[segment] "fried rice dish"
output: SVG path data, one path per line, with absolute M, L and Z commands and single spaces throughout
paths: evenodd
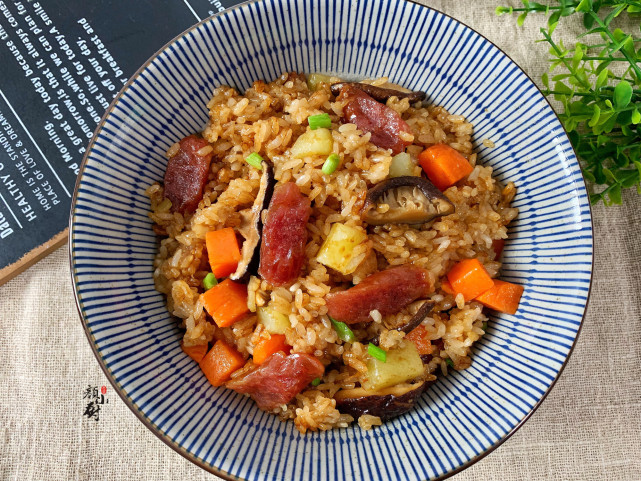
M 168 150 L 165 179 L 148 187 L 150 217 L 159 240 L 153 275 L 156 289 L 166 296 L 168 309 L 184 329 L 181 347 L 199 365 L 208 382 L 250 396 L 259 408 L 292 421 L 301 432 L 345 427 L 355 421 L 365 430 L 410 411 L 436 378 L 470 366 L 472 345 L 487 332 L 488 310 L 515 314 L 524 287 L 499 279 L 501 255 L 509 224 L 518 214 L 510 204 L 516 192 L 512 181 L 502 186 L 476 156 L 472 141 L 473 127 L 466 119 L 429 102 L 424 92 L 410 91 L 383 78 L 353 82 L 321 74 L 285 73 L 272 82 L 257 80 L 244 94 L 227 85 L 215 89 L 207 107 L 210 118 L 202 131 L 178 140 Z

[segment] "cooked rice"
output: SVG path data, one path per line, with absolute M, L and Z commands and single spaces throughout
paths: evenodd
M 492 177 L 492 168 L 478 164 L 471 140 L 472 125 L 459 115 L 452 115 L 441 107 L 410 105 L 408 100 L 390 99 L 386 104 L 401 114 L 412 130 L 414 144 L 406 150 L 415 159 L 423 149 L 436 143 L 447 143 L 466 157 L 475 168 L 464 184 L 447 189 L 444 194 L 456 205 L 456 213 L 421 226 L 395 225 L 369 227 L 369 241 L 360 246 L 358 269 L 350 276 L 339 275 L 314 259 L 333 222 L 340 222 L 353 227 L 368 229 L 359 215 L 367 189 L 386 178 L 393 155 L 369 142 L 370 134 L 359 131 L 355 124 L 341 124 L 342 103 L 332 100 L 327 84 L 310 93 L 304 75 L 284 74 L 272 83 L 257 81 L 243 96 L 230 87 L 217 87 L 208 106 L 211 119 L 201 134 L 211 143 L 198 154 L 214 153 L 208 184 L 196 213 L 188 216 L 170 212 L 161 185 L 155 184 L 148 188 L 154 229 L 162 238 L 154 264 L 155 289 L 167 295 L 168 310 L 183 321 L 185 346 L 196 345 L 224 339 L 233 344 L 246 357 L 250 357 L 263 329 L 257 321 L 256 308 L 266 304 L 289 317 L 291 325 L 285 336 L 293 351 L 316 355 L 325 363 L 340 361 L 343 367 L 326 372 L 319 386 L 304 391 L 277 412 L 284 419 L 292 419 L 301 432 L 345 426 L 354 419 L 338 411 L 333 396 L 339 389 L 353 388 L 367 379 L 367 349 L 364 343 L 343 344 L 328 319 L 325 297 L 338 282 L 359 282 L 373 272 L 391 266 L 412 263 L 429 271 L 438 288 L 432 297 L 437 306 L 423 323 L 435 348 L 426 370 L 426 380 L 448 370 L 446 360 L 450 359 L 457 370 L 470 366 L 470 348 L 482 336 L 485 317 L 480 304 L 449 295 L 440 289 L 440 280 L 452 265 L 462 259 L 477 257 L 494 277 L 501 267 L 492 248 L 492 240 L 507 238 L 506 226 L 518 213 L 509 206 L 515 192 L 512 182 L 503 189 Z M 227 328 L 219 328 L 207 320 L 198 292 L 209 267 L 204 254 L 204 240 L 207 230 L 240 226 L 240 211 L 251 207 L 258 190 L 260 172 L 243 161 L 252 151 L 272 160 L 276 179 L 281 182 L 293 181 L 314 202 L 308 225 L 307 261 L 300 277 L 292 286 L 272 288 L 266 281 L 252 277 L 248 285 L 250 317 Z M 335 152 L 342 158 L 341 167 L 329 177 L 320 172 L 325 158 L 292 159 L 288 151 L 298 136 L 306 131 L 305 118 L 323 112 L 330 114 Z M 411 306 L 395 316 L 383 316 L 377 311 L 372 312 L 373 323 L 353 329 L 358 339 L 368 339 L 380 334 L 381 347 L 388 349 L 399 344 L 405 334 L 386 328 L 404 323 L 411 315 Z M 365 415 L 357 421 L 366 430 L 381 423 L 378 417 Z M 167 156 L 177 153 L 177 143 L 168 149 Z M 382 85 L 388 81 L 381 78 L 371 83 Z

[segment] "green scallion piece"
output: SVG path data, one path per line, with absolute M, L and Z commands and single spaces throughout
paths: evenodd
M 387 355 L 386 351 L 370 342 L 368 345 L 368 354 L 378 360 L 382 362 L 386 362 Z
M 313 387 L 314 386 L 318 386 L 321 382 L 321 380 L 320 378 L 316 378 L 314 379 L 313 379 L 311 383 Z
M 258 170 L 262 170 L 262 165 L 263 159 L 258 153 L 254 152 L 247 157 L 246 157 L 245 161 L 250 165 L 258 169 Z
M 331 119 L 327 113 L 321 113 L 323 114 L 313 115 L 308 117 L 308 123 L 311 130 L 315 130 L 319 128 L 331 128 Z
M 347 342 L 351 343 L 355 341 L 355 337 L 353 332 L 345 323 L 337 321 L 328 315 L 331 322 L 339 337 L 343 342 Z
M 454 368 L 454 363 L 450 358 L 446 358 L 448 359 L 445 359 L 446 364 L 450 367 Z
M 488 323 L 487 322 L 483 322 L 482 325 L 482 330 L 486 332 L 487 332 Z
M 330 175 L 335 172 L 340 164 L 340 158 L 338 154 L 333 153 L 328 156 L 321 169 L 324 175 Z
M 218 284 L 218 282 L 214 274 L 212 273 L 208 273 L 205 277 L 202 282 L 203 287 L 207 290 L 211 289 L 213 287 Z

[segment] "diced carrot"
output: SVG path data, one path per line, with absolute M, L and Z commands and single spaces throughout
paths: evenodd
M 505 240 L 503 239 L 494 239 L 492 243 L 492 248 L 496 255 L 495 259 L 498 259 L 501 255 L 505 245 Z
M 230 379 L 233 372 L 244 366 L 245 362 L 243 356 L 233 347 L 222 340 L 218 340 L 204 357 L 199 364 L 201 369 L 210 383 L 214 386 L 220 386 Z
M 494 310 L 510 314 L 514 314 L 517 312 L 520 300 L 524 290 L 523 286 L 495 279 L 493 287 L 475 298 L 485 306 Z
M 227 279 L 211 288 L 201 295 L 201 300 L 206 310 L 214 320 L 218 327 L 228 327 L 244 318 L 249 311 L 247 304 L 248 295 L 246 286 Z
M 211 269 L 216 278 L 226 277 L 233 273 L 237 268 L 238 263 L 241 259 L 241 253 L 235 233 L 232 228 L 226 228 L 219 230 L 206 232 L 206 245 Z
M 261 364 L 267 360 L 271 355 L 279 351 L 282 351 L 287 354 L 289 353 L 290 347 L 286 342 L 285 336 L 281 334 L 271 334 L 270 339 L 261 339 L 254 348 L 253 355 L 253 362 L 256 364 Z
M 436 144 L 423 151 L 419 156 L 419 162 L 425 172 L 432 183 L 440 190 L 444 190 L 451 186 L 471 173 L 473 168 L 468 161 L 457 151 L 448 145 L 444 144 Z
M 465 300 L 471 300 L 491 288 L 494 284 L 494 282 L 484 267 L 478 259 L 466 259 L 459 262 L 448 272 L 447 277 L 454 292 L 463 294 Z
M 442 280 L 441 285 L 441 289 L 446 293 L 452 295 L 456 295 L 455 291 L 454 290 L 448 280 L 446 278 Z
M 208 349 L 208 345 L 207 343 L 191 346 L 185 346 L 183 341 L 180 343 L 181 347 L 184 352 L 195 361 L 198 363 L 201 361 L 206 354 Z
M 419 325 L 405 336 L 405 340 L 406 339 L 414 343 L 420 355 L 428 355 L 433 353 L 433 347 L 429 338 L 427 331 L 424 327 Z

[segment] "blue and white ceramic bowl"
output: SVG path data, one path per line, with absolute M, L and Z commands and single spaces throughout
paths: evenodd
M 187 458 L 215 474 L 229 479 L 278 480 L 420 480 L 444 477 L 471 464 L 505 440 L 538 406 L 558 377 L 574 345 L 586 306 L 591 280 L 593 242 L 588 197 L 575 155 L 558 119 L 536 86 L 503 52 L 473 30 L 437 11 L 401 0 L 266 0 L 245 4 L 208 19 L 184 33 L 157 54 L 127 84 L 102 121 L 83 164 L 73 204 L 70 233 L 71 266 L 77 301 L 87 335 L 99 361 L 124 401 L 159 438 Z M 205 106 L 213 89 L 223 83 L 245 89 L 256 79 L 275 79 L 283 71 L 322 72 L 355 78 L 386 76 L 407 88 L 427 91 L 429 100 L 467 118 L 475 127 L 475 141 L 482 161 L 493 166 L 499 179 L 515 181 L 518 191 L 514 204 L 521 212 L 510 228 L 502 277 L 526 286 L 518 314 L 495 316 L 487 336 L 477 343 L 471 368 L 440 380 L 427 391 L 416 410 L 368 432 L 357 427 L 301 435 L 293 426 L 257 409 L 252 401 L 229 390 L 213 388 L 179 346 L 180 330 L 166 309 L 163 297 L 154 290 L 151 268 L 157 242 L 147 215 L 149 204 L 143 190 L 163 178 L 166 162 L 164 153 L 177 139 L 200 130 L 208 118 Z M 496 142 L 491 150 L 482 145 L 485 138 Z

